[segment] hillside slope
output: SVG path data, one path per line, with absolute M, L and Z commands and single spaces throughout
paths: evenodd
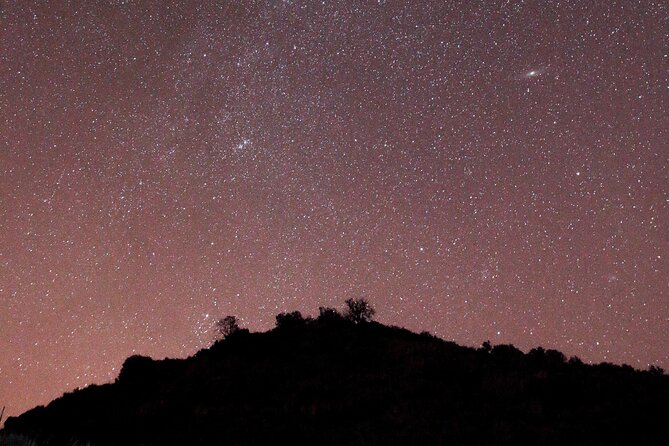
M 24 435 L 45 444 L 72 444 L 77 440 L 99 445 L 219 444 L 224 445 L 289 444 L 347 445 L 392 445 L 663 444 L 669 436 L 669 377 L 660 373 L 638 372 L 629 367 L 606 364 L 591 366 L 574 360 L 566 362 L 560 352 L 536 349 L 526 355 L 511 346 L 471 349 L 427 335 L 370 322 L 357 324 L 341 318 L 320 318 L 313 321 L 301 321 L 264 333 L 252 333 L 242 330 L 187 359 L 157 361 L 139 356 L 128 358 L 115 383 L 81 389 L 6 421 L 5 434 Z

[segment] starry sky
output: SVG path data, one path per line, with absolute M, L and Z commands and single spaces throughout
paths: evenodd
M 191 1 L 145 0 L 49 1 L 11 0 L 0 2 L 0 402 L 12 416 L 74 388 L 113 380 L 127 355 L 185 357 L 212 343 L 214 320 L 233 313 L 251 330 L 271 329 L 277 312 L 297 310 L 313 315 L 319 306 L 339 306 L 348 297 L 365 297 L 376 307 L 378 320 L 469 345 L 512 343 L 525 351 L 540 344 L 592 362 L 611 361 L 644 369 L 652 363 L 669 369 L 669 4 L 663 1 L 602 0 L 584 1 L 397 1 Z

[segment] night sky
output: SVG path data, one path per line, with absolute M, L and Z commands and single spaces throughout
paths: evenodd
M 319 306 L 340 306 L 347 297 L 366 297 L 378 311 L 377 320 L 470 345 L 511 343 L 524 350 L 540 345 L 593 362 L 609 361 L 646 369 L 650 363 L 669 368 L 669 4 L 664 1 L 287 1 L 9 1 L 0 2 L 0 402 L 12 416 L 74 388 L 113 380 L 127 355 L 185 357 L 212 343 L 214 320 L 233 313 L 251 330 L 271 329 L 277 312 L 297 310 L 313 315 Z

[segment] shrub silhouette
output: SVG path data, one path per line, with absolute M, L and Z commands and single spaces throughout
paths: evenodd
M 511 344 L 501 344 L 493 347 L 490 353 L 493 358 L 501 362 L 508 363 L 519 360 L 524 357 L 523 352 Z
M 125 382 L 129 382 L 150 376 L 151 373 L 154 367 L 154 360 L 150 357 L 139 355 L 134 355 L 127 358 L 124 362 L 118 376 L 117 381 Z
M 374 316 L 375 312 L 374 308 L 364 299 L 347 299 L 345 302 L 347 309 L 345 314 L 345 318 L 355 323 L 359 323 L 370 322 Z
M 305 326 L 307 322 L 299 311 L 294 311 L 287 313 L 281 313 L 276 316 L 276 328 L 280 330 L 293 329 Z
M 527 355 L 528 361 L 535 366 L 546 367 L 555 367 L 566 362 L 566 357 L 559 351 L 552 349 L 545 350 L 541 347 L 537 347 L 530 350 Z
M 551 365 L 557 365 L 562 364 L 566 362 L 566 358 L 564 354 L 558 350 L 552 349 L 548 349 L 545 353 L 546 361 Z
M 486 341 L 484 341 L 479 349 L 479 351 L 480 351 L 487 354 L 491 352 L 492 350 L 492 346 L 490 341 L 488 340 Z
M 343 321 L 344 319 L 340 313 L 336 309 L 329 307 L 319 307 L 319 315 L 317 321 L 324 323 L 337 323 Z
M 648 372 L 653 375 L 659 375 L 657 376 L 664 375 L 664 369 L 658 366 L 654 365 L 650 365 L 648 368 Z

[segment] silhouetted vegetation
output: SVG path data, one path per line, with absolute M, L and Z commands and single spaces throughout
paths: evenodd
M 218 320 L 215 324 L 216 333 L 220 339 L 224 339 L 228 337 L 234 333 L 240 330 L 240 329 L 236 316 L 226 316 L 225 318 Z
M 373 308 L 366 300 L 362 299 L 348 299 L 345 301 L 347 308 L 345 317 L 352 322 L 357 323 L 370 322 L 375 314 L 375 310 Z
M 150 378 L 155 369 L 156 361 L 149 357 L 138 355 L 133 355 L 126 359 L 119 373 L 117 380 L 121 380 L 126 381 L 135 380 L 139 381 L 143 379 Z
M 311 319 L 306 320 L 299 311 L 294 311 L 289 313 L 281 313 L 276 316 L 276 328 L 281 330 L 290 329 L 294 329 L 304 327 L 306 323 L 311 321 Z
M 335 324 L 339 323 L 345 319 L 343 317 L 336 309 L 328 307 L 319 307 L 319 315 L 317 321 L 323 324 Z
M 6 420 L 5 438 L 37 440 L 38 444 L 153 445 L 262 445 L 266 444 L 361 445 L 565 445 L 664 444 L 669 436 L 669 378 L 655 365 L 645 371 L 609 364 L 588 365 L 573 356 L 568 362 L 562 353 L 537 347 L 526 354 L 511 345 L 493 345 L 487 341 L 478 349 L 459 346 L 424 332 L 419 334 L 371 321 L 370 305 L 352 304 L 343 315 L 333 308 L 320 308 L 316 320 L 296 312 L 278 314 L 274 331 L 253 334 L 239 327 L 234 317 L 223 324 L 222 339 L 187 359 L 156 360 L 138 355 L 127 358 L 114 384 L 94 385 L 67 394 L 45 406 Z
M 492 349 L 492 346 L 489 340 L 485 341 L 484 341 L 479 349 L 479 351 L 483 352 L 484 353 L 490 353 Z
M 648 369 L 648 372 L 654 375 L 663 375 L 664 373 L 664 369 L 658 366 L 654 365 L 650 365 Z

